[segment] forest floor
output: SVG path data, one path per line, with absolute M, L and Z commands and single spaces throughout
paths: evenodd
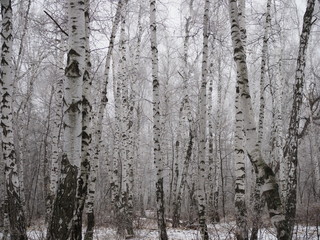
M 156 223 L 154 220 L 141 218 L 137 224 L 136 222 L 135 237 L 129 239 L 133 240 L 158 240 L 158 233 L 156 227 Z M 208 225 L 208 231 L 211 240 L 234 240 L 235 222 L 230 222 L 228 223 L 221 223 L 213 225 L 212 224 Z M 167 231 L 169 240 L 201 240 L 200 232 L 196 229 L 178 228 L 174 229 L 168 226 Z M 293 240 L 320 240 L 320 227 L 299 225 L 295 228 Z M 94 233 L 94 240 L 119 240 L 124 238 L 119 237 L 115 228 L 97 227 Z M 28 233 L 29 240 L 45 240 L 45 229 L 44 224 L 40 226 L 36 226 L 29 228 Z M 259 240 L 276 240 L 275 232 L 273 228 L 262 228 L 259 232 Z

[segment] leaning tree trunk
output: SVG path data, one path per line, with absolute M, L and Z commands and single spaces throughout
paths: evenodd
M 190 107 L 189 97 L 188 93 L 189 75 L 189 69 L 188 65 L 189 53 L 188 54 L 189 46 L 190 30 L 191 14 L 193 6 L 193 0 L 190 0 L 189 5 L 190 16 L 186 19 L 185 30 L 185 34 L 183 48 L 184 52 L 183 57 L 183 75 L 181 75 L 183 79 L 183 98 L 180 105 L 179 114 L 179 121 L 178 126 L 177 137 L 175 147 L 175 153 L 174 174 L 172 181 L 173 188 L 172 189 L 173 200 L 172 205 L 172 227 L 175 228 L 179 227 L 180 223 L 180 218 L 182 199 L 182 193 L 184 188 L 186 175 L 188 173 L 189 163 L 191 159 L 192 150 L 193 142 L 193 134 L 191 129 L 192 113 Z M 183 125 L 188 119 L 189 125 L 189 138 L 190 140 L 186 150 L 182 143 L 182 135 Z M 179 169 L 179 163 L 181 160 L 184 152 L 186 152 L 185 160 L 183 166 L 179 188 L 178 189 Z
M 202 239 L 207 240 L 209 239 L 206 222 L 206 206 L 205 191 L 206 169 L 206 130 L 207 116 L 206 93 L 208 66 L 208 40 L 209 36 L 208 32 L 209 16 L 209 0 L 205 0 L 204 14 L 203 21 L 203 45 L 202 68 L 202 76 L 200 89 L 199 96 L 199 147 L 198 152 L 199 164 L 198 169 L 199 173 L 198 186 L 198 198 L 199 210 L 198 208 L 200 230 Z
M 177 192 L 173 206 L 172 227 L 178 227 L 180 223 L 181 208 L 182 202 L 182 196 L 186 183 L 187 179 L 187 175 L 189 171 L 189 166 L 191 161 L 193 145 L 194 143 L 194 131 L 192 128 L 195 126 L 190 126 L 189 131 L 189 141 L 185 155 L 185 158 L 182 171 L 180 185 L 178 189 L 177 188 Z
M 112 53 L 114 46 L 114 41 L 116 36 L 116 32 L 120 21 L 120 12 L 123 4 L 123 0 L 121 0 L 118 5 L 117 8 L 114 21 L 112 27 L 108 50 L 106 58 L 104 77 L 105 78 L 103 83 L 98 110 L 98 114 L 96 118 L 96 123 L 93 130 L 94 135 L 93 148 L 93 156 L 90 162 L 90 172 L 88 189 L 86 206 L 87 222 L 87 227 L 85 237 L 86 240 L 89 240 L 93 238 L 93 231 L 95 223 L 94 214 L 94 198 L 96 189 L 97 172 L 99 164 L 99 158 L 101 150 L 101 146 L 103 145 L 102 134 L 102 124 L 104 112 L 107 102 L 107 88 L 109 80 L 109 73 Z M 89 14 L 87 10 L 85 13 L 86 21 L 88 21 Z
M 293 103 L 291 112 L 290 117 L 288 134 L 286 139 L 286 143 L 284 151 L 285 163 L 288 164 L 288 170 L 287 190 L 285 202 L 286 214 L 286 220 L 288 223 L 288 228 L 291 239 L 295 221 L 296 210 L 297 184 L 297 176 L 298 154 L 298 135 L 300 118 L 300 114 L 302 102 L 303 93 L 304 77 L 304 73 L 306 62 L 305 56 L 312 25 L 312 21 L 315 3 L 315 0 L 308 0 L 307 5 L 306 11 L 303 18 L 303 23 L 302 32 L 300 36 L 299 51 L 297 61 L 295 77 L 295 82 L 293 94 Z
M 163 160 L 161 156 L 161 150 L 160 146 L 161 136 L 161 126 L 160 103 L 160 92 L 158 76 L 158 59 L 157 36 L 156 13 L 156 0 L 150 0 L 150 30 L 152 61 L 152 70 L 153 92 L 153 133 L 154 155 L 154 160 L 155 166 L 157 170 L 156 175 L 156 193 L 157 213 L 157 217 L 159 236 L 159 240 L 167 240 L 168 238 L 166 229 L 165 216 L 164 192 L 163 185 Z
M 65 69 L 64 96 L 64 114 L 63 118 L 64 134 L 62 164 L 61 171 L 64 171 L 64 176 L 61 177 L 56 198 L 55 199 L 50 225 L 48 229 L 48 235 L 47 239 L 69 239 L 72 235 L 72 228 L 81 229 L 81 226 L 73 226 L 73 223 L 80 224 L 80 220 L 78 220 L 79 214 L 75 214 L 77 206 L 79 206 L 79 192 L 76 191 L 77 185 L 77 173 L 80 177 L 80 172 L 82 145 L 82 88 L 85 71 L 85 10 L 84 2 L 79 0 L 69 0 L 68 17 L 69 36 L 67 65 Z M 61 215 L 61 211 L 65 212 Z
M 8 208 L 11 240 L 27 240 L 25 217 L 22 204 L 19 193 L 20 187 L 17 164 L 17 160 L 14 143 L 13 128 L 12 105 L 13 82 L 12 67 L 12 47 L 13 43 L 12 32 L 12 15 L 11 0 L 2 0 L 1 4 L 2 28 L 1 32 L 2 42 L 0 81 L 1 85 L 1 117 L 2 139 L 2 152 L 5 163 L 6 193 L 8 201 L 7 208 Z
M 244 130 L 246 141 L 245 150 L 255 169 L 258 180 L 261 182 L 261 186 L 262 194 L 266 201 L 271 221 L 277 230 L 277 238 L 280 240 L 289 240 L 289 231 L 282 205 L 279 193 L 279 188 L 275 178 L 275 175 L 270 167 L 265 162 L 262 157 L 261 151 L 258 143 L 258 139 L 250 95 L 249 90 L 248 73 L 246 61 L 246 57 L 241 39 L 238 16 L 237 0 L 229 0 L 229 5 L 231 25 L 231 34 L 234 52 L 234 58 L 237 67 L 237 71 L 239 75 L 238 80 L 239 91 L 237 93 L 239 96 L 244 118 Z

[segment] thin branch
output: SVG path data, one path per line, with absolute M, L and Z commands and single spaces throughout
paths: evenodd
M 57 22 L 48 12 L 44 10 L 44 12 L 57 26 L 61 31 L 63 33 L 67 36 L 68 36 L 68 33 L 62 29 L 62 28 Z

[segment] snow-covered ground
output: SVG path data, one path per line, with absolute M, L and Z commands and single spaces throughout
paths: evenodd
M 209 225 L 208 229 L 211 240 L 234 240 L 235 222 L 229 223 L 222 223 L 214 225 Z M 141 225 L 139 229 L 135 229 L 135 237 L 131 240 L 158 240 L 158 233 L 152 220 L 145 220 Z M 186 229 L 180 228 L 176 229 L 168 228 L 167 231 L 169 240 L 200 240 L 201 238 L 199 231 L 190 229 Z M 300 225 L 295 228 L 294 235 L 293 239 L 300 240 L 316 240 L 320 239 L 320 232 L 318 232 L 316 227 L 312 226 L 307 227 Z M 110 228 L 106 228 L 100 227 L 95 230 L 94 235 L 94 240 L 119 240 L 121 239 L 117 234 L 115 229 Z M 43 226 L 31 227 L 28 232 L 28 236 L 30 240 L 41 240 L 45 239 L 45 229 Z M 274 229 L 269 229 L 261 229 L 259 233 L 259 240 L 276 240 Z M 320 231 L 320 225 L 318 230 Z

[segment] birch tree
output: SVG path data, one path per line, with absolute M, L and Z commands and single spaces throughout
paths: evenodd
M 163 186 L 163 160 L 161 156 L 161 149 L 160 145 L 161 139 L 161 125 L 160 102 L 160 92 L 158 76 L 158 55 L 157 36 L 156 13 L 156 0 L 150 0 L 150 36 L 151 46 L 152 72 L 153 112 L 153 134 L 154 162 L 156 169 L 156 192 L 157 214 L 157 219 L 159 235 L 159 240 L 167 240 L 168 238 L 166 229 L 165 216 L 164 191 Z
M 82 144 L 82 88 L 85 71 L 85 50 L 86 46 L 85 27 L 85 6 L 83 1 L 73 0 L 68 1 L 68 25 L 69 29 L 68 40 L 68 53 L 67 64 L 65 70 L 64 93 L 64 115 L 63 119 L 64 129 L 64 140 L 63 153 L 61 165 L 61 174 L 57 196 L 54 204 L 51 221 L 48 230 L 47 239 L 59 239 L 72 237 L 73 218 L 77 218 L 76 209 L 79 203 L 79 190 L 77 193 L 77 177 L 80 173 Z
M 178 130 L 175 145 L 175 161 L 174 166 L 173 189 L 173 205 L 172 218 L 173 220 L 172 227 L 178 227 L 180 223 L 181 206 L 182 202 L 182 196 L 185 185 L 191 159 L 193 146 L 194 142 L 194 123 L 192 123 L 192 114 L 190 106 L 190 102 L 188 88 L 190 75 L 189 72 L 189 47 L 190 29 L 190 25 L 192 18 L 191 14 L 193 9 L 193 0 L 189 1 L 189 10 L 190 14 L 186 20 L 185 27 L 185 33 L 183 45 L 183 75 L 181 75 L 183 79 L 183 97 L 181 101 L 179 111 Z M 182 143 L 182 138 L 183 124 L 187 118 L 189 125 L 189 139 L 187 147 L 184 147 Z M 180 179 L 180 185 L 178 181 L 179 177 L 179 162 L 184 158 L 183 164 L 182 171 Z
M 202 61 L 202 65 L 201 69 L 202 73 L 200 89 L 199 94 L 199 147 L 198 151 L 199 165 L 198 169 L 199 173 L 198 191 L 197 194 L 199 206 L 199 221 L 201 236 L 203 240 L 207 240 L 209 239 L 206 222 L 206 211 L 205 190 L 206 168 L 206 133 L 207 115 L 206 92 L 208 69 L 208 40 L 209 36 L 208 32 L 209 22 L 209 0 L 205 0 L 204 10 L 203 25 L 203 40 Z
M 247 220 L 247 211 L 245 199 L 246 187 L 245 176 L 246 178 L 245 165 L 244 138 L 243 111 L 240 101 L 239 91 L 240 91 L 238 83 L 239 82 L 240 74 L 241 73 L 237 72 L 237 81 L 235 102 L 236 114 L 235 123 L 236 121 L 235 130 L 235 173 L 236 177 L 235 184 L 235 199 L 236 221 L 237 228 L 236 231 L 236 236 L 238 240 L 248 239 Z M 245 14 L 245 0 L 239 0 L 238 3 L 239 26 L 240 30 L 240 37 L 245 50 L 246 41 Z
M 284 152 L 285 164 L 288 164 L 288 168 L 287 191 L 285 200 L 286 216 L 286 220 L 288 224 L 289 237 L 292 238 L 293 230 L 295 221 L 297 197 L 297 177 L 298 155 L 298 144 L 299 146 L 298 137 L 299 125 L 301 112 L 301 108 L 303 97 L 303 92 L 304 80 L 306 61 L 306 52 L 312 24 L 313 14 L 315 4 L 315 0 L 307 0 L 307 7 L 303 18 L 303 22 L 302 31 L 300 37 L 299 49 L 296 67 L 295 76 L 295 82 L 293 92 L 293 102 L 292 109 L 290 115 L 289 127 Z
M 8 209 L 10 225 L 10 235 L 12 240 L 27 240 L 25 217 L 21 199 L 19 194 L 20 186 L 17 163 L 17 158 L 14 145 L 12 107 L 13 82 L 12 61 L 13 42 L 12 33 L 12 11 L 11 0 L 1 1 L 1 8 L 2 24 L 1 35 L 2 39 L 1 58 L 0 85 L 1 83 L 1 118 L 2 140 L 2 152 L 5 163 L 6 193 L 8 201 L 7 207 Z
M 84 57 L 85 63 L 83 76 L 82 97 L 82 117 L 81 150 L 81 154 L 80 173 L 77 180 L 77 197 L 75 213 L 74 212 L 73 229 L 71 235 L 71 239 L 82 239 L 82 215 L 87 194 L 89 173 L 90 171 L 91 149 L 91 140 L 92 138 L 91 133 L 92 131 L 91 127 L 92 107 L 92 102 L 91 89 L 92 81 L 90 75 L 91 62 L 90 57 L 89 34 L 89 26 L 90 22 L 89 15 L 90 6 L 88 0 L 84 0 L 84 13 L 85 27 L 84 31 L 85 45 L 84 43 L 85 51 Z
M 234 58 L 239 76 L 237 82 L 239 89 L 237 93 L 243 113 L 243 118 L 245 138 L 246 138 L 245 152 L 248 156 L 255 169 L 257 177 L 261 183 L 261 190 L 267 204 L 269 214 L 271 221 L 277 230 L 277 239 L 282 240 L 289 239 L 288 227 L 285 218 L 285 213 L 284 213 L 278 189 L 278 185 L 276 181 L 275 176 L 271 168 L 264 162 L 258 142 L 258 135 L 257 135 L 250 94 L 249 91 L 248 72 L 247 68 L 246 57 L 240 31 L 239 22 L 239 16 L 237 2 L 236 0 L 229 0 L 229 4 L 231 27 L 231 35 L 234 52 Z
M 260 96 L 259 111 L 258 134 L 258 143 L 262 152 L 262 147 L 264 123 L 265 99 L 264 95 L 265 87 L 266 69 L 266 65 L 268 54 L 268 44 L 269 36 L 271 21 L 270 8 L 271 10 L 271 0 L 267 0 L 267 6 L 265 15 L 265 24 L 264 29 L 263 42 L 261 56 L 260 79 Z M 256 180 L 254 187 L 253 197 L 254 207 L 254 214 L 253 225 L 250 240 L 254 240 L 258 238 L 258 231 L 261 224 L 261 215 L 263 204 L 263 200 L 260 196 L 260 182 Z
M 94 134 L 93 139 L 93 146 L 92 148 L 94 153 L 90 163 L 90 171 L 87 202 L 86 205 L 86 209 L 88 224 L 86 232 L 85 239 L 92 239 L 93 235 L 93 231 L 95 223 L 94 218 L 94 198 L 96 190 L 97 171 L 99 166 L 99 158 L 103 141 L 102 136 L 102 124 L 104 113 L 108 99 L 107 96 L 107 88 L 109 80 L 109 75 L 111 60 L 116 34 L 120 20 L 121 10 L 124 2 L 128 0 L 121 0 L 118 4 L 114 19 L 112 26 L 109 43 L 108 50 L 106 57 L 105 67 L 104 74 L 104 80 L 102 84 L 102 89 L 101 93 L 99 97 L 100 99 L 97 116 L 92 120 L 96 122 L 95 123 L 92 130 Z M 86 19 L 88 15 L 86 12 Z
M 52 210 L 52 206 L 57 190 L 59 178 L 59 171 L 60 167 L 59 160 L 59 154 L 61 153 L 61 149 L 59 147 L 59 138 L 61 126 L 62 112 L 63 87 L 63 79 L 59 79 L 56 85 L 55 99 L 56 103 L 54 109 L 55 114 L 53 118 L 52 142 L 51 168 L 50 171 L 50 178 L 49 195 L 47 199 L 47 206 L 48 204 L 47 214 L 50 218 Z

